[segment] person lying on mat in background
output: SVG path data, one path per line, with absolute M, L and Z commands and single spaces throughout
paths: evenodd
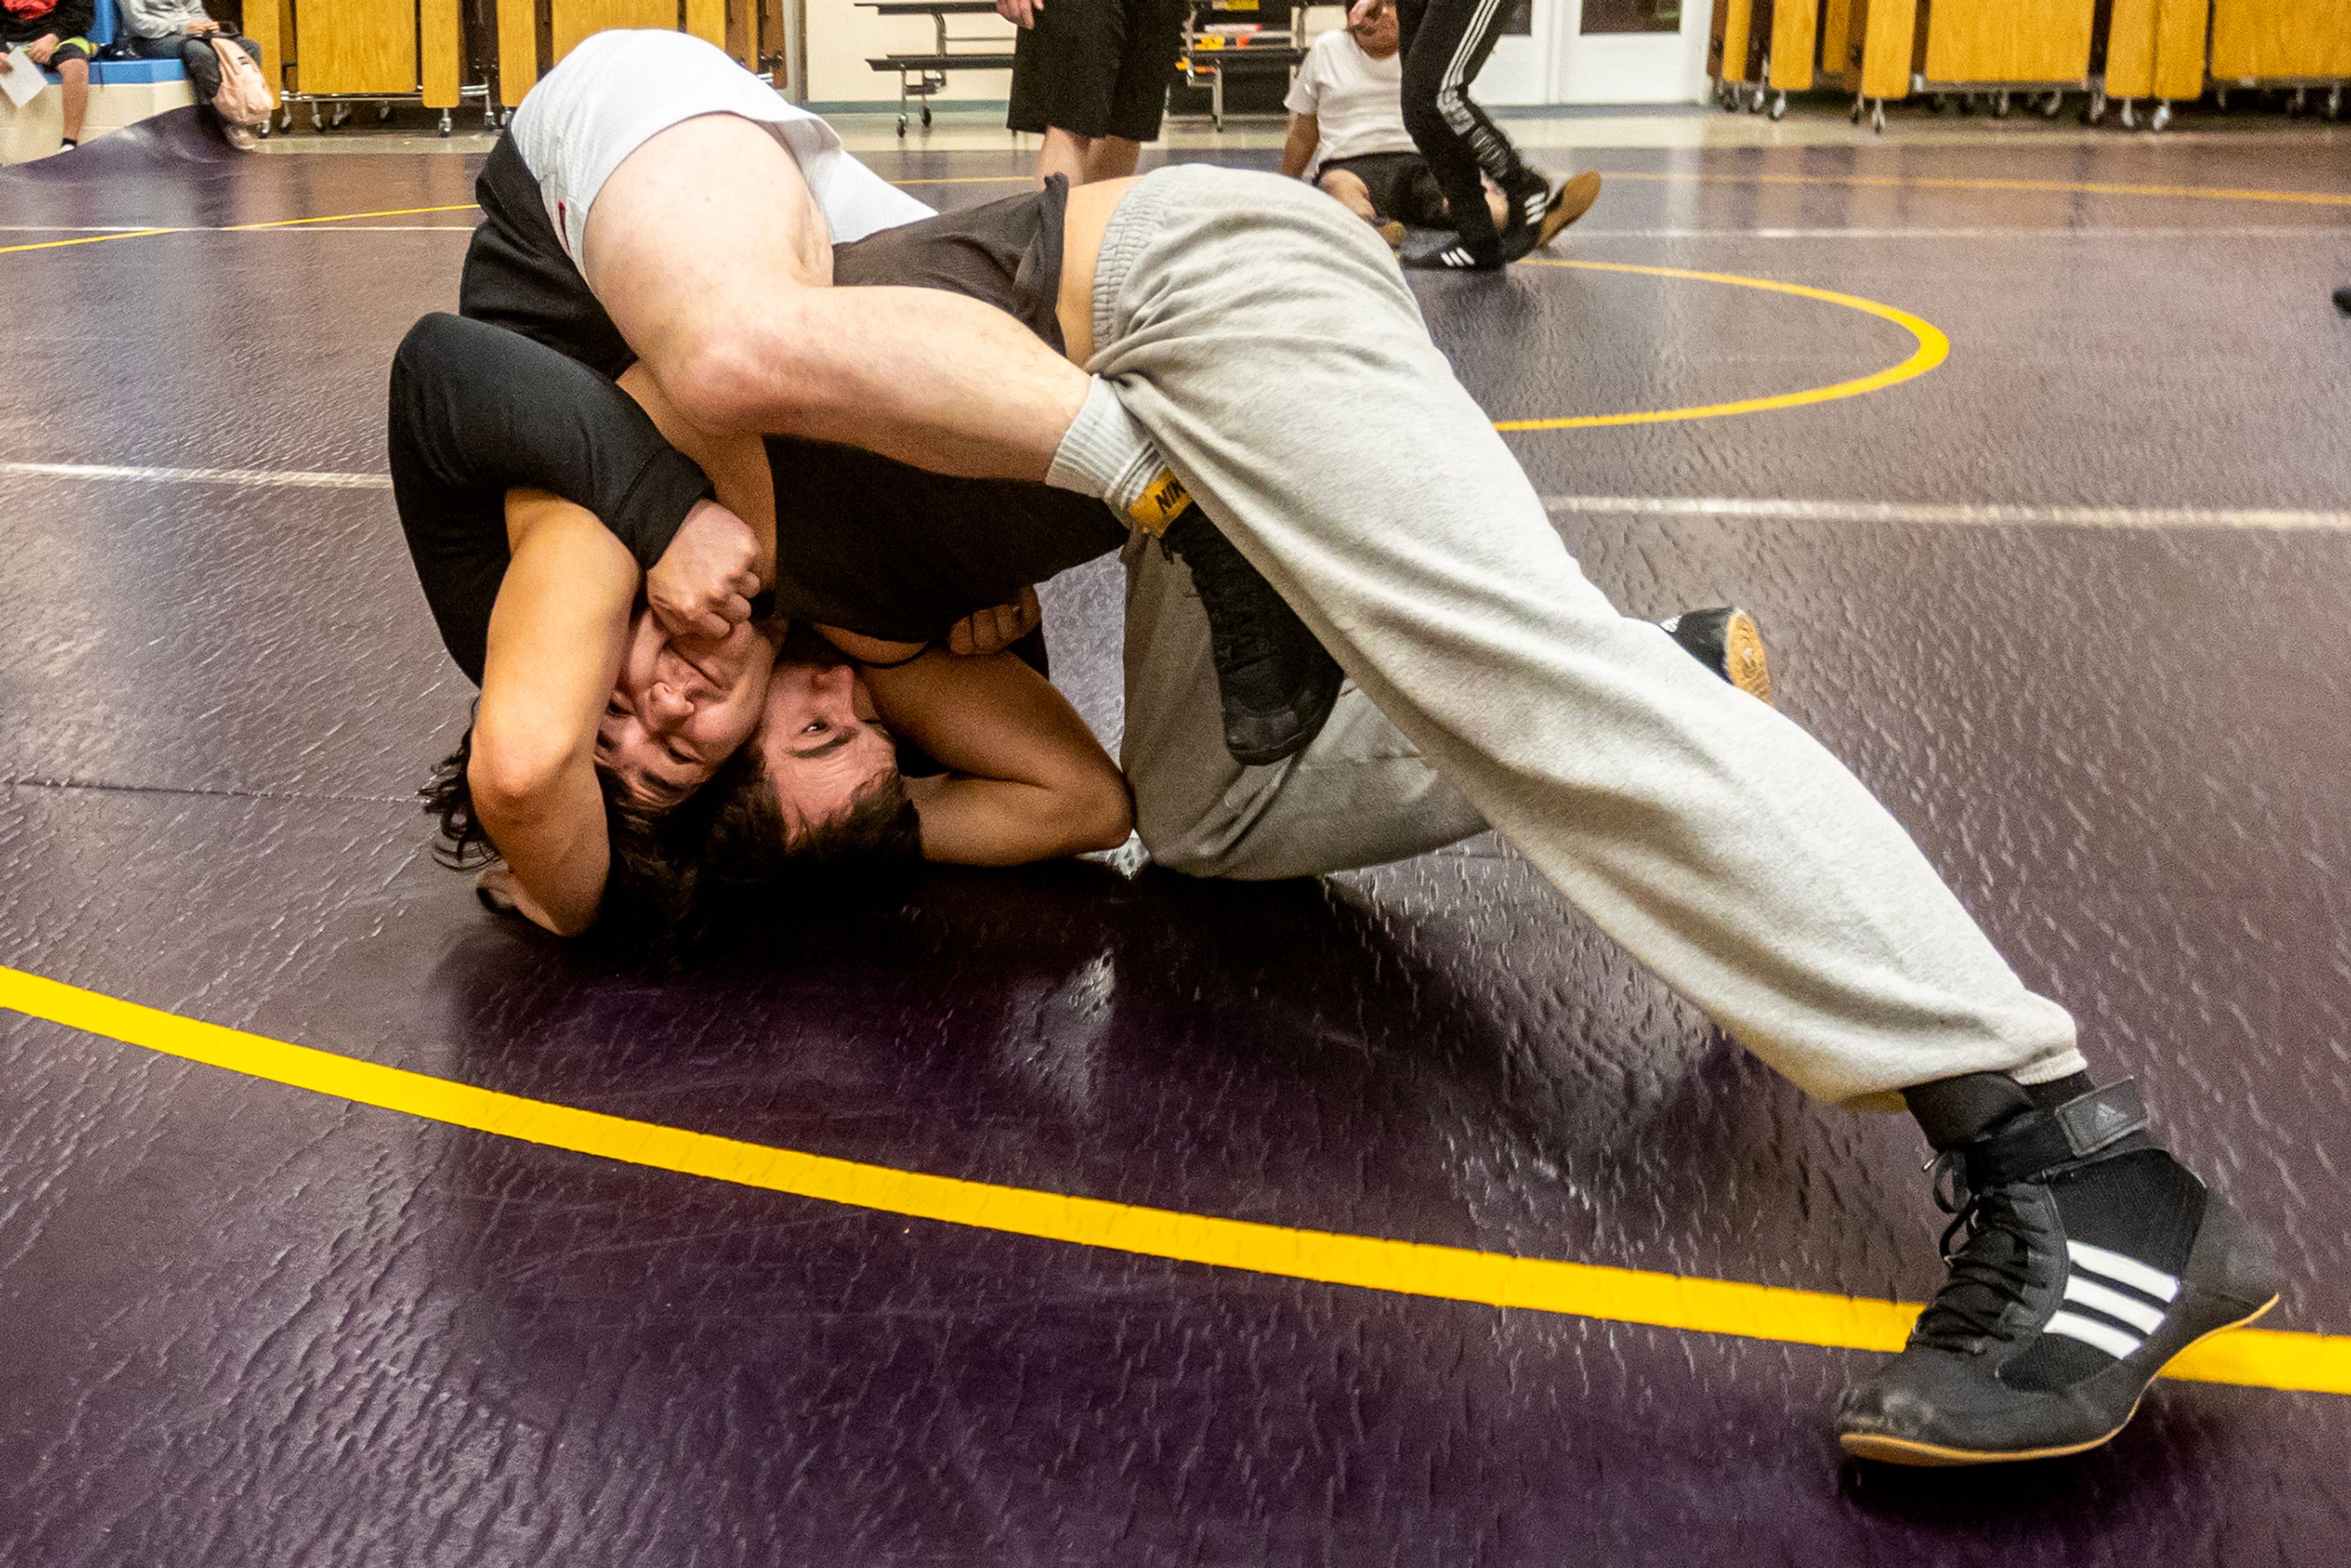
M 83 129 L 89 95 L 89 63 L 97 50 L 86 36 L 94 24 L 94 0 L 8 0 L 0 8 L 0 56 L 23 47 L 34 65 L 59 76 L 62 90 L 62 119 L 60 152 L 77 147 Z
M 1092 413 L 1078 444 L 1147 502 L 1101 487 L 1132 520 L 1130 595 L 1168 609 L 1131 616 L 1130 661 L 1186 688 L 1162 697 L 1129 670 L 1128 707 L 1170 715 L 1164 747 L 1123 747 L 1138 826 L 1155 859 L 1199 875 L 1274 874 L 1424 841 L 1470 820 L 1493 827 L 1597 926 L 1754 1054 L 1822 1101 L 1908 1109 L 1940 1157 L 1952 1209 L 1948 1278 L 1901 1354 L 1849 1389 L 1836 1424 L 1849 1453 L 1903 1463 L 1993 1463 L 2082 1450 L 2113 1437 L 2162 1364 L 2200 1336 L 2265 1312 L 2283 1285 L 2268 1238 L 2151 1141 L 2134 1084 L 2095 1085 L 2065 1009 L 2026 988 L 1896 821 L 1829 751 L 1782 716 L 1699 670 L 1667 633 L 1621 615 L 1581 573 L 1510 450 L 1450 371 L 1387 247 L 1331 199 L 1270 174 L 1183 164 L 1068 194 L 1056 314 L 1067 355 L 1092 373 L 1073 402 L 1007 423 L 992 352 L 1013 321 L 918 345 L 963 369 L 890 394 L 868 423 L 830 402 L 856 374 L 818 390 L 852 438 L 942 466 L 1043 459 L 1024 439 Z M 752 120 L 773 114 L 707 55 L 668 79 L 632 56 L 627 77 L 549 73 L 545 113 L 589 136 L 627 125 L 634 152 L 604 138 L 580 186 L 541 166 L 538 207 L 557 230 L 585 225 L 584 284 L 688 425 L 720 436 L 761 432 L 783 359 L 873 353 L 872 342 L 786 343 L 762 276 L 715 273 L 705 220 L 728 193 L 692 161 L 728 152 L 731 178 L 798 180 Z M 1216 571 L 1161 556 L 1155 538 L 1196 512 L 1311 634 L 1280 694 L 1279 758 L 1252 763 L 1255 712 L 1235 709 Z M 783 283 L 799 327 L 886 322 L 903 290 L 848 289 L 810 316 L 805 278 Z M 679 341 L 727 345 L 737 367 L 678 396 Z M 1208 703 L 1166 651 L 1177 628 L 1209 644 L 1219 699 Z M 688 104 L 700 94 L 704 115 L 644 135 L 646 103 Z M 1034 336 L 1018 361 L 1038 397 L 1063 395 L 1033 359 Z M 812 205 L 771 239 L 821 236 Z M 1184 742 L 1185 728 L 1223 737 L 1223 750 Z M 798 395 L 794 434 L 820 435 Z M 964 520 L 941 517 L 935 549 Z
M 1307 178 L 1377 228 L 1393 249 L 1403 246 L 1407 227 L 1453 227 L 1444 195 L 1405 122 L 1401 99 L 1401 33 L 1394 0 L 1380 0 L 1350 12 L 1348 25 L 1314 40 L 1284 102 L 1290 117 L 1280 171 L 1287 176 Z M 1601 175 L 1588 171 L 1567 182 L 1536 225 L 1535 246 L 1544 246 L 1590 209 L 1601 188 Z M 1484 184 L 1490 224 L 1497 231 L 1509 225 L 1510 214 L 1501 190 L 1489 178 Z

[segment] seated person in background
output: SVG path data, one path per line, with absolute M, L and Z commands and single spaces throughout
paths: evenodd
M 85 33 L 93 26 L 94 0 L 7 0 L 0 8 L 0 53 L 22 47 L 36 65 L 60 77 L 64 94 L 60 151 L 78 147 L 89 99 L 89 63 L 95 51 Z
M 179 60 L 198 104 L 209 106 L 221 89 L 222 72 L 212 41 L 216 37 L 243 49 L 258 65 L 261 57 L 259 46 L 211 16 L 199 0 L 119 0 L 125 44 L 141 58 Z
M 1445 228 L 1455 226 L 1433 173 L 1405 126 L 1401 105 L 1401 31 L 1394 0 L 1377 0 L 1352 10 L 1348 26 L 1322 35 L 1309 49 L 1284 104 L 1290 116 L 1281 170 L 1289 177 L 1311 176 L 1320 188 L 1373 224 L 1394 248 L 1403 246 L 1405 227 Z M 1537 244 L 1545 244 L 1590 208 L 1601 186 L 1600 175 L 1588 172 L 1571 181 L 1538 231 Z M 1508 217 L 1503 193 L 1488 179 L 1483 189 L 1494 226 L 1504 227 Z

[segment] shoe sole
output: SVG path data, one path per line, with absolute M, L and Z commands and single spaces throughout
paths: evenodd
M 1587 171 L 1565 183 L 1544 213 L 1537 231 L 1536 248 L 1546 246 L 1562 232 L 1586 214 L 1595 203 L 1604 183 L 1598 172 Z
M 1725 659 L 1724 674 L 1732 685 L 1769 705 L 1773 703 L 1768 653 L 1759 625 L 1750 613 L 1740 609 L 1731 615 L 1724 628 Z
M 2078 1443 L 2022 1450 L 1975 1450 L 1917 1442 L 1872 1434 L 1844 1434 L 1839 1442 L 1844 1452 L 1855 1458 L 1911 1468 L 1956 1468 L 2021 1462 L 2065 1457 L 2089 1451 L 2112 1441 L 2136 1415 L 2140 1400 L 2136 1400 L 2120 1423 L 2103 1435 Z M 2280 1298 L 2274 1295 L 2245 1316 L 2218 1325 L 2191 1340 L 2161 1365 L 2168 1365 L 2193 1346 L 2214 1335 L 2254 1322 L 2275 1306 Z

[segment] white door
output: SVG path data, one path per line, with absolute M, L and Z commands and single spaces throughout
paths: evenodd
M 1696 102 L 1707 98 L 1706 56 L 1710 13 L 1709 0 L 1537 0 L 1537 35 L 1548 35 L 1554 66 L 1547 102 L 1597 105 Z M 1554 14 L 1547 29 L 1542 13 L 1547 7 Z

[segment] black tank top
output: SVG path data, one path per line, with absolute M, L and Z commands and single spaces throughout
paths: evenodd
M 766 443 L 776 494 L 778 529 L 776 608 L 784 613 L 889 641 L 927 642 L 972 612 L 1011 601 L 1020 589 L 1122 546 L 1126 531 L 1102 502 L 1032 482 L 962 479 L 910 467 L 856 448 L 772 436 Z M 941 288 L 998 306 L 1058 351 L 1064 347 L 1057 319 L 1066 184 L 1056 176 L 1043 189 L 883 232 L 835 249 L 836 286 L 894 285 Z M 507 134 L 495 147 L 475 185 L 486 219 L 468 252 L 461 291 L 461 313 L 517 331 L 614 379 L 632 362 L 628 349 L 557 240 L 534 181 Z
M 913 469 L 859 449 L 769 436 L 767 446 L 777 500 L 777 609 L 785 613 L 880 638 L 924 642 L 977 610 L 1011 601 L 1022 589 L 1123 545 L 1126 533 L 1102 502 L 1039 484 L 959 479 Z M 1043 189 L 877 234 L 835 249 L 835 286 L 900 285 L 946 289 L 1002 308 L 1058 352 L 1065 347 L 1057 317 L 1067 186 L 1055 175 Z

